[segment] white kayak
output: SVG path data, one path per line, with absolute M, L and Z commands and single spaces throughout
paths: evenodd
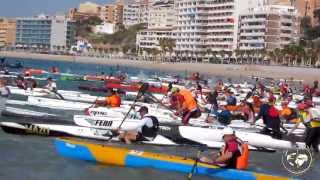
M 160 129 L 171 132 L 172 139 L 182 138 L 203 144 L 205 144 L 211 147 L 215 145 L 210 144 L 218 142 L 222 143 L 222 131 L 226 126 L 211 125 L 213 126 L 205 127 L 182 126 L 178 125 L 160 125 Z M 248 142 L 251 146 L 255 147 L 259 147 L 277 149 L 288 149 L 297 147 L 304 147 L 304 143 L 291 143 L 290 141 L 275 139 L 267 135 L 260 134 L 254 130 L 248 130 L 236 129 L 236 135 L 242 140 Z M 107 129 L 114 130 L 118 129 L 123 119 L 111 119 L 107 120 L 101 117 L 93 119 L 91 119 L 88 116 L 86 120 L 80 119 L 75 119 L 75 123 L 80 126 L 96 128 L 103 129 Z M 130 130 L 137 129 L 139 120 L 127 119 L 129 120 L 125 120 L 121 127 L 121 130 Z M 163 135 L 165 134 L 160 130 L 160 134 Z M 175 127 L 177 129 L 171 129 Z M 170 136 L 166 134 L 166 137 Z
M 55 116 L 57 115 L 43 112 L 34 111 L 20 108 L 10 107 L 6 106 L 4 110 L 10 113 L 13 113 L 19 115 L 23 115 L 21 116 L 25 115 L 38 117 L 36 116 Z
M 111 131 L 107 130 L 76 126 L 70 125 L 57 125 L 53 124 L 31 123 L 9 122 L 0 122 L 1 128 L 7 133 L 15 134 L 32 135 L 49 136 L 53 136 L 57 137 L 64 136 L 86 138 L 98 140 L 110 140 L 119 141 L 118 137 L 113 137 Z M 154 138 L 147 141 L 141 142 L 145 144 L 160 145 L 172 146 L 187 145 L 200 145 L 198 142 L 191 140 L 185 138 L 180 135 L 180 126 L 161 126 L 158 135 Z M 220 139 L 219 141 L 212 141 L 207 143 L 208 147 L 213 148 L 220 148 L 223 144 Z M 257 150 L 261 150 L 265 151 L 267 148 L 261 147 L 248 146 L 250 149 Z M 271 149 L 267 149 L 268 152 Z
M 83 102 L 87 102 L 92 103 L 98 99 L 99 100 L 101 100 L 105 98 L 103 97 L 94 96 L 76 91 L 72 91 L 58 90 L 58 93 L 62 95 L 65 100 L 78 101 Z M 36 88 L 32 90 L 28 89 L 26 90 L 15 87 L 9 86 L 9 88 L 12 94 L 16 94 L 20 95 L 29 96 L 44 97 L 49 95 L 50 96 L 56 96 L 56 94 L 45 89 L 41 88 Z

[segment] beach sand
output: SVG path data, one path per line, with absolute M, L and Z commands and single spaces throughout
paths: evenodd
M 320 79 L 320 69 L 299 67 L 272 66 L 252 65 L 229 65 L 223 64 L 193 63 L 167 63 L 144 61 L 140 61 L 124 59 L 111 59 L 103 58 L 72 56 L 54 55 L 40 54 L 36 54 L 21 52 L 0 52 L 0 57 L 24 58 L 29 59 L 49 60 L 58 61 L 65 61 L 85 63 L 116 65 L 142 68 L 147 69 L 161 70 L 170 71 L 179 71 L 198 72 L 202 74 L 212 75 L 216 76 L 233 77 L 237 78 L 242 77 L 254 76 L 275 78 L 276 79 L 288 79 L 292 78 L 298 80 L 303 80 L 308 83 L 312 82 Z

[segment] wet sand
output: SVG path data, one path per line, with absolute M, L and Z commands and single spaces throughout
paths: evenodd
M 320 78 L 320 69 L 300 67 L 271 66 L 253 65 L 230 65 L 222 64 L 192 63 L 167 63 L 144 61 L 139 61 L 119 58 L 115 59 L 103 58 L 72 56 L 54 55 L 40 54 L 36 54 L 21 52 L 0 52 L 0 57 L 24 58 L 31 59 L 75 62 L 97 64 L 116 65 L 134 67 L 157 70 L 178 71 L 198 72 L 204 74 L 219 76 L 232 77 L 243 77 L 252 76 L 268 77 L 278 79 L 288 79 L 292 78 L 298 80 L 303 80 L 306 82 L 310 83 L 317 79 L 318 81 Z

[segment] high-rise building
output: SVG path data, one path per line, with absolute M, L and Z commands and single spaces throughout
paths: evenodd
M 320 9 L 320 0 L 295 0 L 293 4 L 297 9 L 301 17 L 307 16 L 309 17 L 311 21 L 311 25 L 314 26 L 318 24 L 316 17 L 315 18 L 314 13 L 315 11 Z
M 49 50 L 69 48 L 75 41 L 75 29 L 74 22 L 68 19 L 63 16 L 49 16 L 41 15 L 36 17 L 16 18 L 16 47 L 31 48 L 41 49 L 45 50 Z
M 261 2 L 254 0 L 200 0 L 196 1 L 192 0 L 175 0 L 175 6 L 177 15 L 176 34 L 176 51 L 179 55 L 187 51 L 198 57 L 204 55 L 208 50 L 215 51 L 232 51 L 237 48 L 238 30 L 238 18 L 240 13 L 246 9 L 257 6 Z
M 124 6 L 122 2 L 120 1 L 116 3 L 118 4 L 112 5 L 114 4 L 107 4 L 103 6 L 100 7 L 99 16 L 102 21 L 106 23 L 123 24 L 123 12 Z
M 162 39 L 168 38 L 173 39 L 175 38 L 175 34 L 172 28 L 161 28 L 159 29 L 148 29 L 140 31 L 139 32 L 137 35 L 136 45 L 137 45 L 138 52 L 142 52 L 147 49 L 156 49 L 160 50 L 161 49 L 160 45 L 159 40 Z
M 101 6 L 100 15 L 101 16 L 99 16 L 102 21 L 108 23 L 113 23 L 114 21 L 114 5 L 106 4 L 108 5 Z
M 16 24 L 15 20 L 8 19 L 2 18 L 0 18 L 0 47 L 9 46 L 13 46 L 15 44 L 16 30 Z
M 168 0 L 170 1 L 157 1 L 149 7 L 149 13 L 148 28 L 171 28 L 175 26 L 176 24 L 176 16 L 174 8 L 174 1 L 172 0 Z
M 139 18 L 139 4 L 134 1 L 133 2 L 129 2 L 128 4 L 124 6 L 123 13 L 123 24 L 127 27 L 140 23 Z
M 268 6 L 262 6 L 251 9 L 249 8 L 247 12 L 241 13 L 239 21 L 239 27 L 238 48 L 241 50 L 250 50 L 259 49 L 272 50 L 276 48 L 282 48 L 290 43 L 298 40 L 299 36 L 299 23 L 300 19 L 297 10 L 292 6 L 270 5 Z

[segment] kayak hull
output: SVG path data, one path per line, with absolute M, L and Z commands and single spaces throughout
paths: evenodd
M 56 149 L 59 154 L 66 157 L 94 162 L 111 165 L 130 167 L 137 168 L 151 168 L 168 171 L 172 171 L 184 173 L 190 173 L 194 162 L 194 160 L 183 157 L 160 154 L 141 151 L 131 150 L 124 148 L 110 146 L 106 145 L 94 144 L 88 142 L 82 141 L 71 140 L 63 139 L 55 139 L 54 144 Z M 266 179 L 287 179 L 289 178 L 275 176 L 256 173 L 255 172 L 235 170 L 236 169 L 223 169 L 216 166 L 198 163 L 196 172 L 197 174 L 228 179 L 243 179 L 247 180 Z

